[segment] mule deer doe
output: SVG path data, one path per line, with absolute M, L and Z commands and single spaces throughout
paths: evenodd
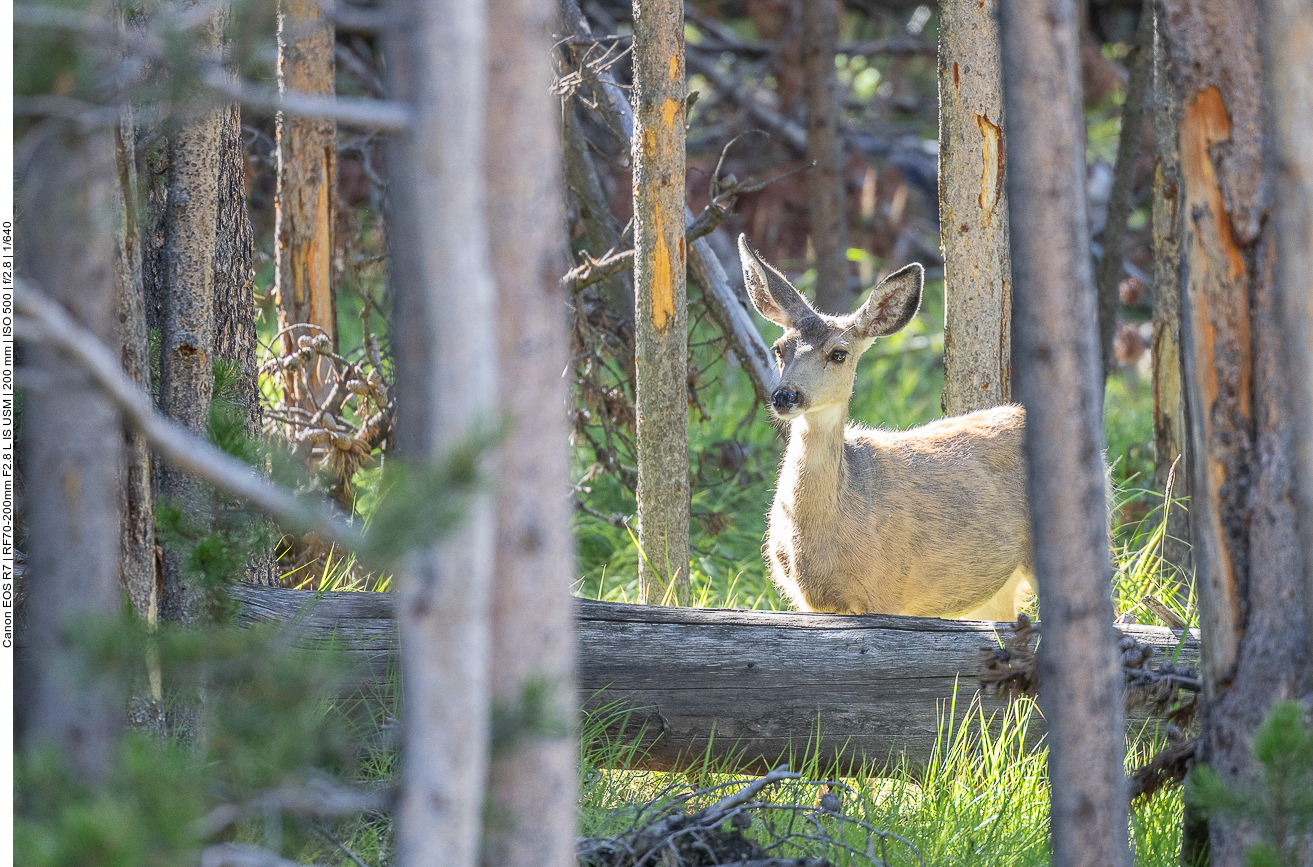
M 881 613 L 1014 621 L 1019 597 L 1031 583 L 1031 542 L 1023 448 L 1025 417 L 1021 406 L 1001 406 L 935 422 L 906 431 L 887 431 L 845 424 L 859 356 L 878 338 L 897 332 L 913 318 L 920 304 L 924 273 L 919 263 L 907 266 L 884 280 L 856 313 L 837 317 L 817 312 L 782 275 L 751 250 L 742 234 L 738 242 L 747 291 L 759 314 L 785 330 L 773 347 L 781 378 L 771 398 L 774 416 L 789 423 L 789 436 L 769 517 L 766 553 L 774 581 L 799 609 L 838 613 Z

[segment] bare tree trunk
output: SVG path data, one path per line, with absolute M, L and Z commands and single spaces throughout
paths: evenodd
M 336 305 L 331 282 L 335 191 L 335 122 L 330 120 L 278 114 L 276 128 L 278 179 L 275 211 L 276 237 L 275 290 L 283 352 L 295 351 L 299 337 L 326 334 L 337 347 Z M 281 0 L 279 20 L 279 89 L 333 95 L 334 91 L 334 26 L 316 0 Z M 299 377 L 287 377 L 288 401 L 312 408 L 309 396 L 298 393 Z M 317 368 L 309 373 L 317 392 L 332 366 L 328 359 L 317 356 Z M 297 327 L 300 322 L 316 327 Z
M 29 346 L 26 360 L 40 377 L 28 390 L 23 420 L 30 572 L 25 649 L 18 668 L 17 737 L 26 749 L 53 744 L 80 777 L 99 783 L 107 772 L 122 714 L 121 700 L 108 683 L 96 684 L 72 633 L 86 617 L 114 618 L 119 606 L 119 464 L 123 441 L 119 413 L 86 374 L 60 357 L 53 349 Z M 116 262 L 115 225 L 115 145 L 109 128 L 86 134 L 59 120 L 28 134 L 44 136 L 30 164 L 19 168 L 19 269 L 101 339 L 113 344 Z
M 564 242 L 557 101 L 551 96 L 554 6 L 532 0 L 494 0 L 489 9 L 489 42 L 498 48 L 489 66 L 487 175 L 489 224 L 498 230 L 489 237 L 498 299 L 501 415 L 511 426 L 502 449 L 497 497 L 496 561 L 491 614 L 491 689 L 495 719 L 501 723 L 493 748 L 489 787 L 492 809 L 482 863 L 510 867 L 564 867 L 574 864 L 576 753 L 573 741 L 575 641 L 571 584 L 575 575 L 570 520 L 567 383 L 562 374 L 569 362 L 565 299 L 560 288 Z
M 807 158 L 815 162 L 815 167 L 807 174 L 808 216 L 816 267 L 815 303 L 824 312 L 841 314 L 851 312 L 854 298 L 848 287 L 849 264 L 847 258 L 848 239 L 843 148 L 835 62 L 837 46 L 839 4 L 833 0 L 813 0 L 801 4 L 803 87 L 807 134 Z
M 1267 0 L 1262 18 L 1267 24 L 1263 36 L 1263 51 L 1267 77 L 1277 195 L 1275 224 L 1280 252 L 1277 262 L 1277 276 L 1290 390 L 1288 401 L 1294 450 L 1297 500 L 1304 564 L 1303 598 L 1306 606 L 1306 636 L 1310 643 L 1307 659 L 1313 663 L 1313 117 L 1308 108 L 1313 105 L 1313 7 L 1299 0 Z M 1305 665 L 1300 694 L 1313 694 L 1313 665 Z
M 997 0 L 979 3 L 955 1 L 941 4 L 939 57 L 941 246 L 944 254 L 946 287 L 943 410 L 951 416 L 1012 401 L 1012 278 L 1010 265 L 1006 157 Z
M 152 391 L 148 334 L 145 313 L 140 216 L 140 196 L 134 154 L 136 140 L 131 105 L 125 101 L 116 133 L 116 162 L 118 185 L 115 198 L 117 259 L 115 292 L 120 358 L 124 370 L 147 395 Z M 158 573 L 155 546 L 154 509 L 154 481 L 151 454 L 144 437 L 134 430 L 124 433 L 124 458 L 121 470 L 119 509 L 121 517 L 120 580 L 138 616 L 154 624 L 158 609 Z
M 1152 370 L 1154 403 L 1155 490 L 1174 499 L 1190 497 L 1193 461 L 1189 453 L 1189 420 L 1181 382 L 1180 255 L 1179 185 L 1180 157 L 1177 131 L 1180 114 L 1180 100 L 1172 82 L 1171 49 L 1156 21 L 1154 35 L 1154 98 L 1155 152 L 1153 186 L 1153 228 L 1154 274 Z M 1164 508 L 1168 510 L 1162 557 L 1185 576 L 1193 576 L 1193 560 L 1190 547 L 1191 521 L 1188 506 L 1175 506 L 1165 501 Z
M 685 184 L 685 83 L 682 3 L 676 0 L 634 3 L 634 125 L 632 161 L 634 175 L 636 327 L 639 566 L 642 603 L 687 605 L 690 591 L 689 566 L 690 479 L 687 450 L 687 351 L 686 254 L 684 232 Z
M 225 109 L 206 111 L 182 123 L 171 137 L 162 253 L 163 305 L 161 336 L 159 406 L 165 414 L 204 438 L 213 394 L 213 300 L 215 243 L 217 230 L 219 158 Z M 184 624 L 197 621 L 200 590 L 186 581 L 179 552 L 165 549 L 160 613 L 167 619 Z M 160 465 L 159 493 L 181 507 L 185 518 L 207 526 L 213 518 L 210 498 L 202 483 L 166 465 Z M 198 50 L 215 58 L 220 55 L 222 34 L 228 11 L 217 11 L 195 32 Z
M 1001 15 L 1006 111 L 1013 163 L 1027 168 L 1008 177 L 1012 224 L 1011 247 L 1016 292 L 1018 387 L 1027 412 L 1028 491 L 1035 542 L 1035 566 L 1044 639 L 1038 658 L 1042 685 L 1041 706 L 1050 727 L 1049 771 L 1052 793 L 1050 822 L 1055 866 L 1130 865 L 1123 729 L 1124 702 L 1111 597 L 1111 572 L 1107 537 L 1095 290 L 1090 255 L 1085 197 L 1084 128 L 1079 67 L 1079 18 L 1073 0 L 1018 0 L 1004 4 Z
M 1146 0 L 1142 7 L 1132 49 L 1134 53 L 1121 114 L 1121 127 L 1112 187 L 1109 196 L 1105 225 L 1101 235 L 1102 253 L 1097 271 L 1099 336 L 1103 381 L 1113 372 L 1115 363 L 1113 352 L 1118 307 L 1120 303 L 1119 287 L 1123 271 L 1123 242 L 1131 209 L 1133 189 L 1143 129 L 1143 109 L 1152 67 L 1153 23 L 1152 0 Z
M 1226 779 L 1239 779 L 1251 772 L 1253 735 L 1274 700 L 1295 696 L 1309 664 L 1309 624 L 1304 606 L 1291 601 L 1308 598 L 1295 524 L 1291 415 L 1286 411 L 1285 359 L 1275 283 L 1276 253 L 1266 217 L 1271 179 L 1263 162 L 1265 115 L 1257 42 L 1263 10 L 1254 0 L 1168 0 L 1159 24 L 1172 52 L 1171 76 L 1182 106 L 1175 137 L 1181 153 L 1178 204 L 1181 246 L 1182 349 L 1194 455 L 1193 531 L 1200 609 L 1204 690 L 1199 757 Z M 1218 867 L 1242 864 L 1254 830 L 1219 817 L 1209 825 L 1210 863 Z
M 236 399 L 246 411 L 248 431 L 253 435 L 259 432 L 262 415 L 259 396 L 256 328 L 254 314 L 254 240 L 245 188 L 246 157 L 242 137 L 240 104 L 232 103 L 221 117 L 219 165 L 218 169 L 213 294 L 213 351 L 215 356 L 235 364 L 240 372 Z
M 494 284 L 490 268 L 485 205 L 486 11 L 482 0 L 445 0 L 408 4 L 405 15 L 410 26 L 388 42 L 391 91 L 414 107 L 412 130 L 398 142 L 388 166 L 395 172 L 390 189 L 396 216 L 391 222 L 396 307 L 393 320 L 398 392 L 397 449 L 419 469 L 437 465 L 496 423 L 498 363 Z M 489 597 L 493 568 L 494 510 L 490 491 L 470 498 L 468 512 L 447 538 L 429 548 L 410 554 L 398 572 L 398 616 L 405 711 L 396 859 L 401 867 L 425 864 L 472 865 L 477 862 L 488 764 L 489 726 Z

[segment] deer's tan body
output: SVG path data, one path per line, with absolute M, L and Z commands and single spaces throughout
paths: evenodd
M 1012 621 L 1031 578 L 1031 544 L 1023 445 L 1025 420 L 1021 407 L 1003 406 L 938 421 L 905 432 L 871 429 L 846 423 L 857 359 L 876 338 L 897 331 L 911 319 L 920 301 L 922 270 L 910 265 L 881 284 L 857 313 L 838 318 L 817 313 L 778 272 L 768 266 L 739 238 L 746 284 L 757 311 L 786 330 L 774 347 L 782 376 L 773 396 L 773 413 L 789 423 L 789 437 L 770 514 L 765 553 L 775 582 L 799 609 L 838 613 L 881 613 Z

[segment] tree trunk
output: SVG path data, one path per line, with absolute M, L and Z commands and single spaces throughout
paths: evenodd
M 170 140 L 164 232 L 159 404 L 161 411 L 196 434 L 205 437 L 213 393 L 214 269 L 218 205 L 219 157 L 226 109 L 206 110 L 182 123 Z M 197 622 L 200 591 L 185 579 L 179 552 L 165 548 L 160 612 L 166 619 L 182 623 Z M 177 503 L 186 519 L 207 527 L 213 518 L 210 498 L 203 484 L 164 464 L 159 471 L 159 494 Z M 195 32 L 198 50 L 213 57 L 219 56 L 227 9 L 213 13 Z
M 570 508 L 566 370 L 569 360 L 565 299 L 559 287 L 564 244 L 557 100 L 551 95 L 554 6 L 530 0 L 496 0 L 490 3 L 488 39 L 498 50 L 489 67 L 486 175 L 491 252 L 497 286 L 501 416 L 510 426 L 502 451 L 497 490 L 496 558 L 491 613 L 491 692 L 495 717 L 504 722 L 493 748 L 489 783 L 493 820 L 489 823 L 482 863 L 510 867 L 564 867 L 574 864 L 576 749 L 573 739 L 575 654 L 571 584 L 575 576 Z
M 847 258 L 848 240 L 843 147 L 835 63 L 840 5 L 834 0 L 812 0 L 801 4 L 803 87 L 807 135 L 807 158 L 816 164 L 806 176 L 810 235 L 816 266 L 815 302 L 818 309 L 828 313 L 845 314 L 851 311 L 854 298 L 848 287 L 849 264 Z
M 1289 406 L 1294 447 L 1297 500 L 1304 562 L 1303 598 L 1306 606 L 1306 637 L 1309 641 L 1308 660 L 1313 663 L 1313 287 L 1313 116 L 1308 109 L 1313 103 L 1313 7 L 1299 0 L 1268 0 L 1262 20 L 1266 21 L 1263 50 L 1267 74 L 1269 104 L 1273 126 L 1272 150 L 1276 175 L 1276 233 L 1281 253 L 1276 266 L 1281 316 L 1285 329 L 1286 370 L 1290 372 Z M 1313 664 L 1305 666 L 1301 695 L 1313 694 Z
M 1189 451 L 1189 420 L 1181 382 L 1181 330 L 1179 276 L 1180 262 L 1180 223 L 1178 209 L 1180 158 L 1177 130 L 1180 114 L 1180 100 L 1172 82 L 1171 49 L 1157 20 L 1154 33 L 1154 101 L 1155 153 L 1152 195 L 1154 272 L 1152 367 L 1155 458 L 1155 490 L 1165 496 L 1188 499 L 1191 491 L 1192 461 Z M 1167 514 L 1162 556 L 1166 562 L 1179 570 L 1187 586 L 1194 569 L 1190 543 L 1191 516 L 1187 506 L 1173 505 L 1165 499 Z
M 39 375 L 39 386 L 27 388 L 23 424 L 30 579 L 26 607 L 26 637 L 18 667 L 17 738 L 25 749 L 51 744 L 69 763 L 77 777 L 101 783 L 109 769 L 122 716 L 122 699 L 106 681 L 97 683 L 72 635 L 87 617 L 114 618 L 119 609 L 119 468 L 123 439 L 119 413 L 86 374 L 49 349 L 35 344 L 26 350 L 28 363 Z M 83 134 L 71 123 L 49 121 L 31 134 L 45 136 L 29 165 L 19 168 L 18 270 L 68 309 L 75 319 L 112 346 L 114 337 L 116 257 L 115 230 L 115 143 L 109 128 Z
M 395 35 L 388 44 L 391 91 L 413 106 L 413 128 L 398 141 L 389 163 L 395 218 L 390 221 L 396 306 L 392 317 L 397 374 L 397 450 L 418 471 L 439 465 L 457 449 L 494 429 L 497 410 L 498 356 L 494 290 L 487 242 L 484 161 L 487 58 L 485 5 L 479 0 L 442 0 L 408 5 L 410 28 Z M 397 573 L 402 688 L 406 697 L 396 853 L 397 865 L 441 864 L 467 867 L 477 862 L 488 764 L 489 726 L 489 597 L 493 567 L 494 513 L 491 491 L 471 497 L 463 520 L 442 541 L 407 556 Z M 481 474 L 494 472 L 488 460 L 479 466 Z
M 279 112 L 276 129 L 278 179 L 275 209 L 276 239 L 275 288 L 283 354 L 295 351 L 299 337 L 326 334 L 337 348 L 336 305 L 331 283 L 335 192 L 335 123 L 331 120 L 292 116 Z M 334 26 L 316 0 L 281 0 L 279 22 L 279 89 L 330 95 L 334 93 Z M 325 398 L 331 361 L 318 355 L 316 365 L 305 373 L 318 401 Z M 295 372 L 287 374 L 285 400 L 312 410 L 314 405 Z
M 239 371 L 236 399 L 246 412 L 248 433 L 258 435 L 262 417 L 259 395 L 256 328 L 254 314 L 254 240 L 245 187 L 246 156 L 242 138 L 241 111 L 239 103 L 231 103 L 221 118 L 213 289 L 213 356 L 234 363 Z
M 685 97 L 683 21 L 682 3 L 674 0 L 634 3 L 634 132 L 632 142 L 634 196 L 636 320 L 639 575 L 642 602 L 687 605 L 690 591 L 689 564 L 690 481 L 687 448 L 687 351 L 686 254 L 684 232 L 685 184 Z
M 116 135 L 116 161 L 118 185 L 115 195 L 117 258 L 115 288 L 120 360 L 124 370 L 147 395 L 152 391 L 149 344 L 145 310 L 139 188 L 134 153 L 136 140 L 131 104 L 124 102 Z M 158 576 L 154 519 L 154 478 L 150 450 L 143 436 L 137 431 L 125 431 L 118 506 L 121 518 L 120 558 L 120 580 L 137 615 L 153 625 L 158 612 Z
M 1006 112 L 1013 163 L 1027 168 L 1009 175 L 1011 246 L 1016 295 L 1018 387 L 1027 415 L 1028 489 L 1035 547 L 1034 558 L 1044 639 L 1038 655 L 1043 713 L 1049 725 L 1053 865 L 1130 865 L 1122 680 L 1113 621 L 1100 403 L 1101 390 L 1095 290 L 1090 256 L 1085 196 L 1084 127 L 1079 66 L 1079 19 L 1073 0 L 1018 0 L 1005 5 L 1001 16 Z
M 1192 426 L 1194 462 L 1193 530 L 1201 625 L 1204 689 L 1199 757 L 1226 779 L 1244 778 L 1252 769 L 1252 736 L 1274 700 L 1296 696 L 1309 662 L 1309 626 L 1304 606 L 1292 602 L 1308 598 L 1294 519 L 1291 414 L 1282 410 L 1286 396 L 1282 333 L 1275 283 L 1276 251 L 1267 219 L 1269 178 L 1263 162 L 1265 117 L 1257 42 L 1262 10 L 1254 0 L 1168 0 L 1160 24 L 1172 53 L 1171 74 L 1182 108 L 1174 135 L 1181 154 L 1178 194 L 1182 264 L 1179 273 L 1185 389 Z M 1252 829 L 1218 817 L 1209 826 L 1210 863 L 1219 867 L 1244 864 L 1244 851 L 1254 838 Z
M 1001 68 L 996 0 L 980 3 L 953 2 L 941 5 L 938 79 L 940 98 L 940 179 L 941 243 L 945 261 L 944 411 L 951 416 L 1012 401 L 1012 290 Z
M 1133 53 L 1121 116 L 1121 128 L 1105 223 L 1101 236 L 1102 252 L 1097 271 L 1099 337 L 1103 382 L 1113 372 L 1115 365 L 1113 350 L 1120 301 L 1119 286 L 1124 269 L 1123 258 L 1123 242 L 1131 210 L 1133 190 L 1143 129 L 1143 110 L 1152 67 L 1153 21 L 1152 0 L 1146 0 L 1142 7 L 1132 49 Z

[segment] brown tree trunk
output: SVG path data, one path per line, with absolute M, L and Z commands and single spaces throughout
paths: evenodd
M 1012 401 L 1012 279 L 1010 262 L 1004 110 L 996 0 L 981 3 L 952 2 L 941 5 L 938 79 L 940 98 L 940 179 L 941 243 L 944 256 L 946 286 L 943 411 L 952 416 Z
M 1297 499 L 1304 564 L 1303 598 L 1306 606 L 1306 636 L 1310 642 L 1301 695 L 1313 694 L 1313 117 L 1308 108 L 1313 105 L 1313 7 L 1299 0 L 1269 0 L 1265 5 L 1263 47 L 1268 86 L 1267 93 L 1273 126 L 1272 150 L 1276 175 L 1276 230 L 1280 253 L 1277 264 L 1277 276 L 1290 390 L 1288 400 L 1296 461 Z
M 818 309 L 829 313 L 844 314 L 851 311 L 855 299 L 848 286 L 849 264 L 847 258 L 848 240 L 843 147 L 835 61 L 838 33 L 839 4 L 833 0 L 812 0 L 801 4 L 803 87 L 807 135 L 807 158 L 816 164 L 807 175 L 808 214 L 810 233 L 816 268 L 815 302 Z
M 232 103 L 221 117 L 219 165 L 218 169 L 213 290 L 213 351 L 215 356 L 236 365 L 239 372 L 236 400 L 246 413 L 248 430 L 253 436 L 259 432 L 262 415 L 259 398 L 256 328 L 254 314 L 254 239 L 248 206 L 245 183 L 246 157 L 242 137 L 240 104 Z
M 331 120 L 298 117 L 279 112 L 276 131 L 278 178 L 275 212 L 276 236 L 275 288 L 283 354 L 296 350 L 299 337 L 326 334 L 337 347 L 336 305 L 331 283 L 335 189 L 335 123 Z M 279 22 L 279 89 L 331 95 L 334 91 L 334 25 L 315 0 L 281 0 Z M 301 379 L 290 373 L 285 385 L 287 402 L 313 408 L 309 396 L 301 393 Z M 332 362 L 317 356 L 317 366 L 307 374 L 319 400 Z
M 170 140 L 162 256 L 162 301 L 159 404 L 161 411 L 196 434 L 205 437 L 213 394 L 214 268 L 218 205 L 219 157 L 226 109 L 207 110 L 182 123 Z M 180 553 L 165 548 L 160 614 L 173 622 L 192 623 L 199 617 L 200 590 L 185 579 Z M 159 494 L 180 506 L 186 519 L 206 527 L 212 519 L 211 499 L 202 483 L 164 464 L 159 470 Z M 198 51 L 216 58 L 220 53 L 222 32 L 228 12 L 215 12 L 196 32 Z
M 1185 392 L 1189 407 L 1194 460 L 1193 535 L 1199 597 L 1204 688 L 1199 757 L 1226 779 L 1239 779 L 1251 771 L 1253 734 L 1274 700 L 1295 696 L 1309 664 L 1309 625 L 1304 605 L 1291 603 L 1308 597 L 1295 527 L 1291 415 L 1283 409 L 1286 395 L 1282 322 L 1277 309 L 1275 240 L 1266 218 L 1271 180 L 1263 163 L 1265 117 L 1257 36 L 1264 12 L 1254 0 L 1168 0 L 1159 24 L 1172 52 L 1171 74 L 1182 108 L 1174 135 L 1181 154 L 1178 193 L 1182 266 L 1179 272 Z M 1254 838 L 1252 829 L 1218 817 L 1209 826 L 1210 863 L 1220 867 L 1244 864 L 1244 850 Z
M 1188 499 L 1191 490 L 1192 466 L 1189 451 L 1189 420 L 1181 382 L 1180 257 L 1180 223 L 1178 209 L 1180 158 L 1177 130 L 1181 103 L 1173 85 L 1171 48 L 1156 21 L 1154 34 L 1154 108 L 1155 150 L 1153 184 L 1153 224 L 1154 280 L 1152 365 L 1155 456 L 1155 490 L 1166 496 Z M 1165 501 L 1167 523 L 1163 543 L 1163 560 L 1179 570 L 1187 584 L 1194 572 L 1190 545 L 1191 519 L 1187 504 L 1177 506 Z
M 687 605 L 690 591 L 689 568 L 690 477 L 687 450 L 687 351 L 686 254 L 684 232 L 685 184 L 685 83 L 682 3 L 675 0 L 634 3 L 634 132 L 632 142 L 634 204 L 636 328 L 639 566 L 642 602 Z
M 397 375 L 397 450 L 418 470 L 439 464 L 496 423 L 498 366 L 495 296 L 487 242 L 484 159 L 487 63 L 485 7 L 480 0 L 417 1 L 405 7 L 411 27 L 397 33 L 387 44 L 392 92 L 413 106 L 413 127 L 397 144 L 389 163 L 395 218 L 390 222 L 396 304 L 393 320 Z M 477 862 L 488 765 L 489 725 L 489 598 L 494 560 L 494 509 L 490 486 L 468 500 L 465 515 L 444 540 L 407 556 L 397 573 L 402 688 L 406 697 L 396 853 L 399 867 L 429 864 L 471 867 Z M 479 466 L 480 473 L 493 473 L 487 461 Z
M 1130 865 L 1122 682 L 1113 617 L 1102 450 L 1100 363 L 1096 328 L 1096 297 L 1090 256 L 1085 195 L 1084 131 L 1079 64 L 1079 18 L 1073 0 L 1018 0 L 1004 5 L 1001 17 L 1006 111 L 1012 162 L 1027 169 L 1009 176 L 1019 393 L 1027 410 L 1026 446 L 1035 571 L 1044 639 L 1038 657 L 1044 715 L 1049 724 L 1050 821 L 1054 866 Z
M 569 362 L 565 299 L 559 286 L 564 245 L 557 101 L 551 96 L 554 7 L 534 0 L 494 0 L 489 7 L 489 43 L 498 47 L 489 67 L 487 178 L 491 253 L 497 285 L 501 416 L 511 426 L 502 448 L 497 496 L 496 560 L 491 613 L 491 691 L 495 717 L 505 722 L 493 750 L 489 784 L 493 818 L 487 829 L 482 863 L 510 867 L 566 867 L 574 864 L 576 748 L 573 742 L 575 644 L 571 584 L 575 576 L 570 507 L 566 368 Z
M 35 344 L 27 349 L 26 363 L 39 373 L 40 387 L 27 389 L 23 421 L 29 568 L 26 635 L 17 668 L 16 734 L 22 747 L 54 746 L 80 778 L 100 783 L 109 769 L 122 712 L 121 697 L 89 670 L 85 651 L 75 645 L 73 632 L 85 617 L 113 618 L 119 610 L 119 469 L 123 438 L 119 413 L 86 374 L 49 349 Z M 83 134 L 70 123 L 47 121 L 33 161 L 19 170 L 18 270 L 106 343 L 114 343 L 116 255 L 115 232 L 115 143 L 109 128 Z

